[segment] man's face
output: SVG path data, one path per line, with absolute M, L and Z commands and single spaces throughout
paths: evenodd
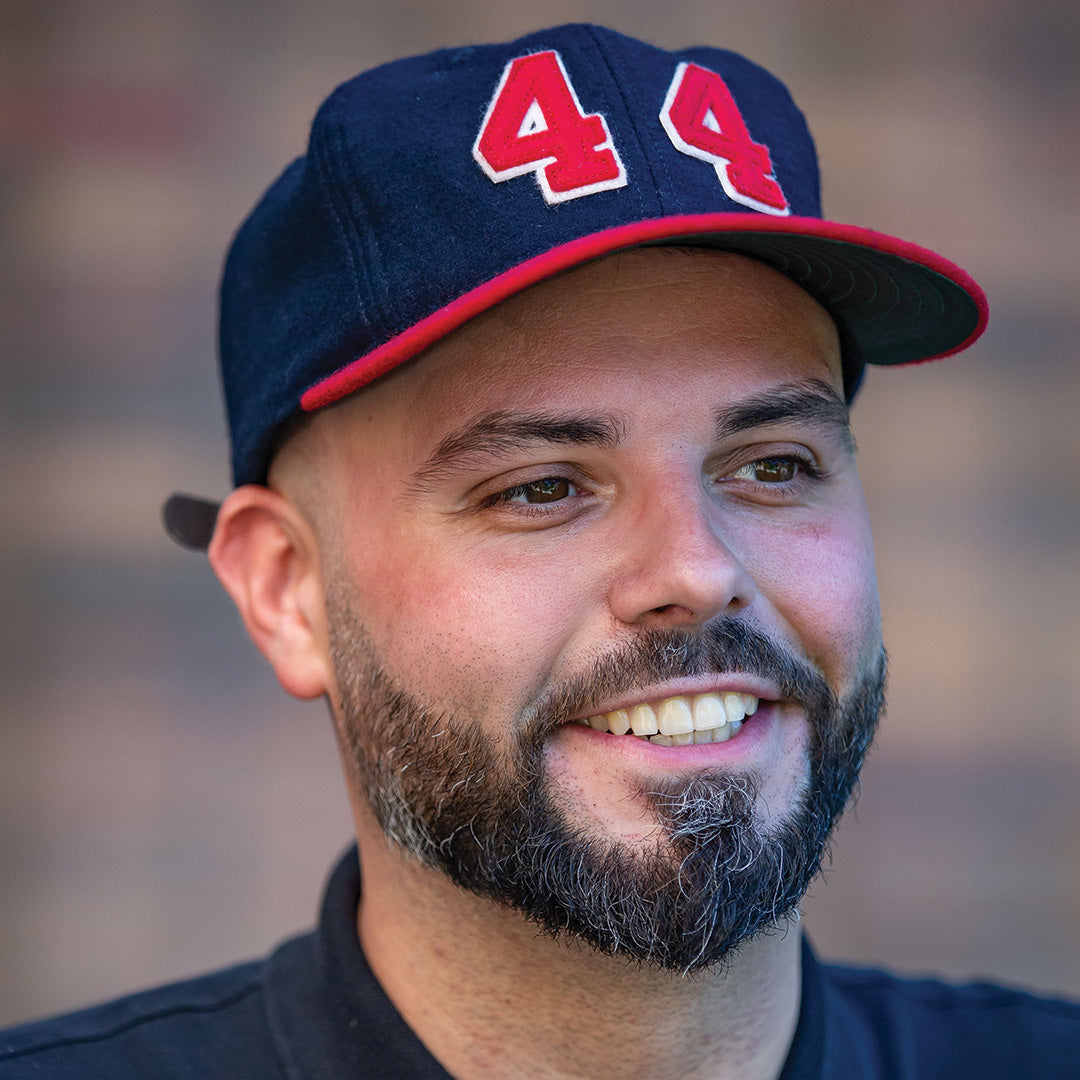
M 760 264 L 732 255 L 648 249 L 617 255 L 543 283 L 482 316 L 408 365 L 320 418 L 324 492 L 334 509 L 319 516 L 339 717 L 356 773 L 388 835 L 468 887 L 520 907 L 552 931 L 569 927 L 602 948 L 684 969 L 710 962 L 792 909 L 813 875 L 832 822 L 847 800 L 876 718 L 884 675 L 870 530 L 846 424 L 836 332 L 827 314 L 797 286 Z M 648 737 L 651 728 L 701 727 L 729 720 L 707 734 Z M 757 709 L 738 724 L 739 704 Z

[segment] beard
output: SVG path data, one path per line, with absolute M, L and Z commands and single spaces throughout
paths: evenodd
M 359 784 L 389 841 L 467 890 L 520 911 L 545 933 L 578 937 L 600 952 L 683 974 L 723 965 L 743 941 L 784 928 L 820 868 L 834 827 L 853 794 L 884 705 L 885 652 L 841 700 L 814 669 L 740 619 L 721 619 L 694 630 L 644 631 L 635 641 L 600 657 L 587 672 L 548 690 L 504 728 L 513 745 L 501 748 L 471 719 L 420 699 L 387 672 L 367 632 L 344 595 L 327 596 L 331 646 L 342 709 L 342 735 Z M 544 744 L 557 729 L 602 700 L 657 682 L 714 673 L 741 673 L 761 677 L 777 688 L 781 700 L 799 704 L 809 724 L 808 770 L 801 792 L 785 815 L 765 826 L 760 819 L 757 777 L 704 768 L 688 778 L 663 775 L 643 784 L 639 793 L 658 823 L 652 839 L 634 846 L 588 831 L 563 805 L 545 767 Z

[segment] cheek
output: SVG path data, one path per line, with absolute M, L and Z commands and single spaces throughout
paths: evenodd
M 866 515 L 857 511 L 832 517 L 828 523 L 806 523 L 754 538 L 748 563 L 759 589 L 804 651 L 837 688 L 845 686 L 853 676 L 875 661 L 881 646 L 880 610 L 870 527 Z
M 388 669 L 424 698 L 473 715 L 494 709 L 503 714 L 516 711 L 541 691 L 558 669 L 581 616 L 575 598 L 582 595 L 559 565 L 537 559 L 535 555 L 511 557 L 475 547 L 452 548 L 445 543 L 408 542 L 399 537 L 383 550 L 368 549 L 352 561 L 351 571 L 358 595 L 358 602 Z

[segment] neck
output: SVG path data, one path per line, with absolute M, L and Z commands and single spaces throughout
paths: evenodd
M 541 934 L 521 915 L 459 889 L 441 875 L 404 858 L 377 833 L 360 837 L 364 892 L 358 916 L 358 931 L 367 959 L 388 996 L 423 1043 L 456 1080 L 544 1080 L 586 1076 L 594 1080 L 642 1076 L 653 1078 L 773 1080 L 781 1071 L 795 1029 L 800 1003 L 800 935 L 796 929 L 760 937 L 743 945 L 722 972 L 683 977 L 600 954 L 577 940 L 556 940 Z

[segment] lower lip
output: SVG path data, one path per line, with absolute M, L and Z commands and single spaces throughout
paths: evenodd
M 738 764 L 751 760 L 761 754 L 765 744 L 776 737 L 779 717 L 776 703 L 762 701 L 754 715 L 746 717 L 739 732 L 724 742 L 673 746 L 665 746 L 631 734 L 617 735 L 576 724 L 567 725 L 560 729 L 560 735 L 577 740 L 588 740 L 586 744 L 592 751 L 611 752 L 628 755 L 653 768 L 707 766 L 721 763 Z

